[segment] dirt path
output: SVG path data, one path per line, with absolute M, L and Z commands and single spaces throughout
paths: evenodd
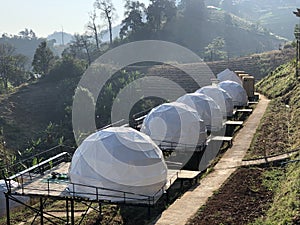
M 168 209 L 164 211 L 154 224 L 161 225 L 185 225 L 189 219 L 193 217 L 200 207 L 205 204 L 209 197 L 213 195 L 214 191 L 218 190 L 221 186 L 238 167 L 242 165 L 242 160 L 250 146 L 253 136 L 268 105 L 269 101 L 264 96 L 260 96 L 260 100 L 256 108 L 245 123 L 243 128 L 238 132 L 234 139 L 232 148 L 228 149 L 227 151 L 214 168 L 214 171 L 201 180 L 201 183 L 195 188 L 193 188 L 186 192 L 181 198 L 176 200 Z

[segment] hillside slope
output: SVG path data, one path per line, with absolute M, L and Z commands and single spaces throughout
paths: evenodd
M 297 18 L 291 13 L 299 6 L 300 0 L 286 0 L 282 1 L 266 0 L 240 0 L 238 1 L 219 1 L 217 6 L 218 6 L 229 12 L 253 22 L 261 25 L 276 34 L 289 39 L 289 40 L 293 40 L 294 38 L 293 30 L 295 25 L 297 22 Z
M 259 82 L 257 86 L 258 91 L 266 95 L 272 99 L 273 104 L 284 104 L 287 106 L 280 109 L 282 110 L 273 113 L 274 118 L 278 114 L 283 114 L 290 115 L 285 118 L 284 117 L 280 118 L 288 120 L 288 129 L 284 139 L 275 132 L 276 128 L 274 126 L 272 133 L 274 137 L 274 142 L 280 144 L 280 141 L 289 142 L 290 149 L 299 149 L 300 145 L 300 79 L 295 79 L 295 62 L 291 62 L 277 68 L 276 70 L 267 77 Z M 267 212 L 265 217 L 257 220 L 255 224 L 300 224 L 300 164 L 299 159 L 300 155 L 299 152 L 294 156 L 295 161 L 288 162 L 285 171 L 285 176 L 276 190 L 275 197 L 270 209 Z
M 8 149 L 18 150 L 23 151 L 35 141 L 42 136 L 49 136 L 49 125 L 54 124 L 58 126 L 54 133 L 53 127 L 51 128 L 54 135 L 64 136 L 64 140 L 69 139 L 69 144 L 74 142 L 69 111 L 72 104 L 72 98 L 78 82 L 83 71 L 80 73 L 74 69 L 66 72 L 58 72 L 57 77 L 50 77 L 39 80 L 35 83 L 23 87 L 6 98 L 2 98 L 0 106 L 0 124 L 1 132 L 0 134 L 7 145 Z M 233 60 L 229 63 L 224 61 L 211 63 L 209 66 L 215 74 L 229 67 L 231 69 L 243 69 L 259 78 L 266 76 L 267 71 L 275 65 L 279 65 L 284 62 L 289 60 L 294 55 L 293 50 L 286 50 L 286 52 L 281 51 L 277 51 L 254 56 L 255 60 L 251 56 Z M 173 80 L 182 86 L 189 92 L 195 91 L 198 87 L 184 72 L 166 65 L 165 66 L 143 67 L 135 67 L 130 70 L 136 70 L 145 75 L 158 75 Z M 197 70 L 197 65 L 191 65 L 193 69 Z M 103 126 L 107 124 L 101 124 L 98 126 Z
M 208 10 L 207 13 L 207 17 L 206 21 L 201 23 L 196 21 L 182 21 L 180 20 L 172 26 L 169 26 L 173 33 L 167 40 L 178 43 L 192 50 L 199 55 L 203 57 L 206 56 L 205 49 L 212 40 L 218 37 L 224 38 L 225 44 L 224 52 L 226 50 L 228 57 L 237 57 L 255 53 L 259 53 L 272 50 L 277 49 L 279 45 L 286 41 L 285 40 L 269 33 L 266 29 L 256 24 L 224 11 Z M 173 26 L 177 29 L 172 30 Z

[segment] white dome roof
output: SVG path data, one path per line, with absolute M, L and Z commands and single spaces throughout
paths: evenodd
M 242 85 L 242 81 L 238 75 L 234 72 L 228 69 L 225 70 L 221 72 L 222 73 L 217 74 L 217 79 L 222 82 L 222 81 L 231 80 L 229 81 L 234 81 Z
M 70 177 L 72 183 L 104 188 L 145 195 L 152 196 L 165 185 L 167 174 L 167 168 L 162 153 L 156 144 L 146 135 L 131 128 L 119 127 L 112 127 L 94 133 L 84 140 L 74 153 L 69 173 Z M 99 189 L 99 196 L 106 194 L 111 196 L 102 198 L 106 200 L 117 201 L 123 201 L 123 194 L 109 191 L 104 191 Z M 79 192 L 86 193 L 91 192 L 95 194 L 95 190 L 91 188 L 78 185 L 75 185 L 75 192 Z M 95 199 L 95 196 L 84 194 L 79 195 Z M 73 186 L 71 183 L 69 187 L 72 191 Z
M 148 135 L 158 144 L 167 142 L 186 145 L 194 145 L 192 146 L 200 145 L 204 143 L 206 139 L 206 128 L 204 123 L 195 109 L 192 108 L 185 104 L 176 102 L 163 104 L 151 110 L 150 112 L 144 120 L 140 131 Z
M 196 93 L 190 93 L 185 95 L 184 95 L 176 100 L 176 102 L 184 103 L 185 104 L 195 109 L 203 120 L 207 128 L 207 130 L 214 131 L 218 131 L 222 129 L 222 122 L 223 120 L 221 111 L 219 106 L 217 105 L 213 99 L 204 94 Z
M 229 117 L 233 115 L 233 102 L 231 97 L 226 91 L 222 89 L 217 86 L 205 86 L 196 91 L 196 93 L 201 93 L 206 95 L 213 99 L 218 105 L 220 107 L 223 117 L 225 118 L 229 116 Z
M 232 97 L 234 106 L 244 106 L 248 104 L 248 98 L 247 93 L 243 87 L 239 84 L 237 82 L 231 81 L 223 81 L 218 84 L 218 86 L 226 91 Z

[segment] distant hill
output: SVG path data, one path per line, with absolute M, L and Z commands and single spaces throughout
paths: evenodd
M 118 38 L 119 36 L 120 30 L 122 26 L 120 25 L 118 25 L 112 28 L 112 33 L 113 39 Z M 104 42 L 109 42 L 109 32 L 108 30 L 104 30 L 102 31 L 101 32 L 101 41 Z
M 290 40 L 294 40 L 293 30 L 296 23 L 298 23 L 298 19 L 296 17 L 292 12 L 298 7 L 299 8 L 300 4 L 300 0 L 280 0 L 276 1 L 272 0 L 241 0 L 237 1 L 231 0 L 224 0 L 216 3 L 215 2 L 216 6 L 220 7 L 226 11 L 253 22 L 254 23 L 259 24 L 270 30 L 271 32 L 275 34 L 286 38 Z M 207 1 L 207 4 L 209 4 L 212 1 Z
M 189 26 L 185 23 L 181 25 L 180 29 L 174 31 L 174 37 L 180 40 L 180 44 L 190 49 L 202 57 L 204 56 L 205 48 L 215 37 L 222 37 L 225 41 L 225 50 L 228 58 L 236 57 L 278 49 L 280 44 L 286 41 L 285 39 L 270 33 L 264 27 L 230 13 L 223 10 L 209 9 L 207 12 L 208 16 L 208 20 L 197 26 L 197 23 L 193 24 L 193 26 Z
M 59 32 L 55 31 L 55 32 L 47 36 L 47 40 L 53 40 L 54 38 L 55 42 L 56 40 L 55 45 L 67 45 L 69 43 L 74 39 L 73 35 L 65 32 Z
M 18 36 L 14 36 L 10 37 L 2 36 L 0 39 L 0 43 L 7 43 L 11 45 L 15 48 L 15 52 L 19 54 L 26 55 L 24 56 L 28 57 L 28 65 L 29 69 L 31 67 L 31 63 L 33 59 L 34 54 L 36 49 L 39 45 L 44 39 L 42 38 L 25 38 Z

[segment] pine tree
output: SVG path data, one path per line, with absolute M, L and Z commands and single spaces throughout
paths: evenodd
M 34 72 L 39 74 L 42 75 L 46 75 L 48 74 L 50 69 L 53 64 L 54 59 L 54 55 L 50 48 L 47 45 L 46 41 L 42 41 L 36 50 L 34 56 L 33 63 L 32 61 L 33 70 Z

